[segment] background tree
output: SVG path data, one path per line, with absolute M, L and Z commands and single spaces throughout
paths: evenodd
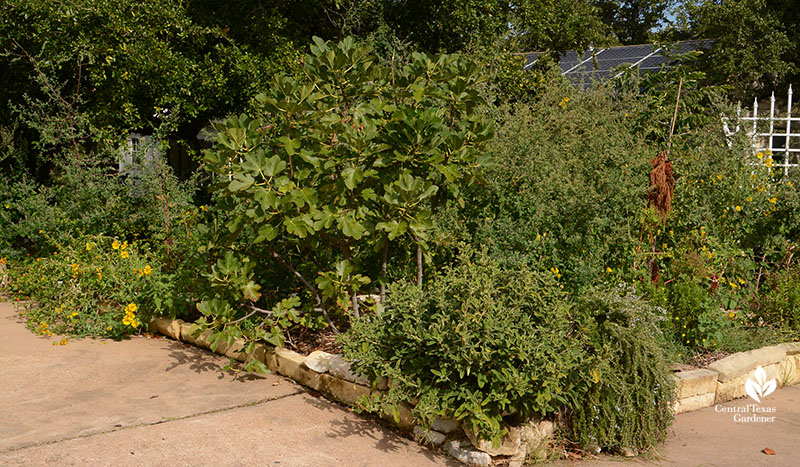
M 610 27 L 617 40 L 624 44 L 641 44 L 649 42 L 652 38 L 653 30 L 663 24 L 668 9 L 674 5 L 675 0 L 594 0 L 593 4 L 598 8 L 600 18 L 604 24 Z
M 712 50 L 706 54 L 702 64 L 712 82 L 731 85 L 731 95 L 737 99 L 751 98 L 755 94 L 778 87 L 796 77 L 798 71 L 797 62 L 800 49 L 800 34 L 798 30 L 800 11 L 794 1 L 730 0 L 719 1 L 701 0 L 685 4 L 690 20 L 690 26 L 693 38 L 714 38 L 715 42 Z

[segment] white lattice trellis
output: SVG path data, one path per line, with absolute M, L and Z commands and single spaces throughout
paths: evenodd
M 735 129 L 731 130 L 727 119 L 723 120 L 724 130 L 729 137 L 744 130 L 753 143 L 754 152 L 762 152 L 771 154 L 777 168 L 782 169 L 784 174 L 788 174 L 789 167 L 800 167 L 800 131 L 800 117 L 792 117 L 793 95 L 791 84 L 788 89 L 785 116 L 776 115 L 776 103 L 775 92 L 771 94 L 769 116 L 759 116 L 759 107 L 758 98 L 754 99 L 750 115 L 742 116 L 741 107 L 737 113 L 738 120 Z M 791 132 L 794 125 L 795 133 Z

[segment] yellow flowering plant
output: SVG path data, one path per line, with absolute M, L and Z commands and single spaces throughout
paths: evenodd
M 120 338 L 140 331 L 151 315 L 162 310 L 154 303 L 153 297 L 161 295 L 159 282 L 163 280 L 159 263 L 148 256 L 147 251 L 138 244 L 118 239 L 101 236 L 83 237 L 63 246 L 53 255 L 15 263 L 9 272 L 18 297 L 30 297 L 37 305 L 26 310 L 25 315 L 32 330 L 46 335 L 63 334 L 79 337 L 86 336 Z

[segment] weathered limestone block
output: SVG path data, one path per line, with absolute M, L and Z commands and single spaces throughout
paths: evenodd
M 395 412 L 388 410 L 381 414 L 381 418 L 382 418 L 404 429 L 412 429 L 416 424 L 412 414 L 412 406 L 407 403 L 400 403 Z
M 260 361 L 263 363 L 265 359 L 266 352 L 268 351 L 268 347 L 263 344 L 256 344 L 256 345 L 249 359 L 245 360 L 245 359 L 239 360 L 246 363 L 252 360 Z M 247 354 L 242 357 L 247 357 Z
M 262 361 L 273 373 L 278 373 L 277 363 L 275 351 L 276 349 L 273 347 L 267 347 L 264 352 Z
M 486 453 L 463 447 L 461 442 L 456 439 L 445 444 L 445 448 L 448 454 L 464 464 L 485 467 L 490 465 L 492 460 L 490 455 Z
M 800 342 L 792 342 L 790 343 L 786 343 L 778 344 L 778 347 L 782 348 L 786 353 L 787 356 L 800 354 Z
M 150 332 L 158 333 L 172 338 L 176 340 L 181 340 L 181 326 L 184 322 L 178 319 L 176 320 L 165 318 L 155 318 L 150 322 L 149 327 Z
M 499 446 L 494 446 L 491 441 L 477 439 L 476 435 L 464 425 L 463 430 L 472 443 L 474 447 L 493 456 L 506 456 L 525 457 L 530 453 L 538 450 L 548 443 L 555 430 L 554 424 L 551 421 L 534 419 L 524 425 L 507 427 L 508 432 L 502 439 Z
M 198 345 L 197 342 L 196 337 L 192 335 L 191 331 L 192 323 L 183 322 L 180 327 L 180 333 L 182 341 L 193 345 Z
M 787 357 L 787 359 L 791 359 L 794 361 L 795 371 L 795 376 L 794 378 L 796 383 L 800 383 L 800 354 L 795 354 L 797 355 L 792 355 L 791 357 Z
M 476 434 L 465 426 L 463 428 L 465 433 L 475 448 L 492 456 L 510 456 L 515 454 L 520 451 L 521 442 L 519 430 L 509 427 L 509 431 L 501 440 L 500 444 L 496 446 L 489 440 L 478 439 Z
M 681 372 L 674 374 L 676 382 L 677 399 L 679 400 L 695 396 L 715 392 L 718 375 L 715 371 L 707 369 L 698 369 L 689 371 Z
M 435 419 L 431 426 L 432 430 L 448 434 L 460 429 L 460 423 L 456 420 L 449 418 L 443 417 Z
M 800 378 L 800 372 L 798 372 L 797 361 L 796 357 L 793 355 L 787 355 L 786 359 L 782 362 L 779 363 L 778 376 L 776 382 L 779 387 L 790 385 L 797 383 Z
M 230 346 L 226 346 L 224 352 L 220 352 L 221 354 L 226 356 L 230 358 L 233 358 L 239 361 L 244 361 L 246 355 L 239 352 L 244 348 L 245 342 L 243 339 L 239 338 L 234 341 Z
M 419 426 L 415 426 L 413 432 L 416 438 L 421 441 L 425 443 L 435 445 L 437 446 L 443 444 L 446 439 L 446 435 L 440 432 L 433 430 L 424 430 Z
M 314 351 L 305 358 L 304 363 L 307 367 L 319 373 L 323 373 L 327 372 L 329 368 L 329 364 L 328 362 L 332 354 L 322 351 Z
M 522 451 L 517 454 L 521 455 L 528 456 L 546 447 L 550 441 L 555 431 L 555 424 L 547 420 L 540 421 L 533 420 L 527 424 L 516 428 L 520 431 L 520 438 Z
M 673 408 L 673 412 L 675 415 L 708 407 L 714 405 L 716 398 L 715 392 L 717 383 L 715 380 L 714 385 L 714 390 L 708 393 L 695 395 L 677 400 Z
M 317 376 L 319 377 L 318 391 L 329 396 L 338 401 L 351 406 L 355 406 L 360 396 L 370 393 L 370 388 L 368 387 L 341 379 L 329 374 L 321 374 Z
M 328 373 L 345 380 L 363 385 L 369 385 L 369 382 L 364 378 L 356 375 L 351 371 L 350 363 L 344 360 L 341 355 L 332 354 L 322 351 L 314 351 L 306 358 L 305 363 L 307 367 L 319 373 Z
M 734 354 L 709 365 L 708 368 L 719 373 L 718 381 L 723 383 L 740 377 L 749 373 L 759 366 L 763 367 L 780 362 L 785 359 L 786 351 L 781 347 L 776 345 Z
M 195 340 L 196 345 L 210 350 L 210 346 L 209 339 L 212 333 L 212 330 L 206 330 L 196 337 Z
M 735 378 L 725 381 L 718 381 L 717 384 L 715 403 L 721 403 L 740 398 L 745 396 L 745 384 L 748 378 L 756 379 L 754 377 L 755 370 L 752 370 Z M 781 381 L 780 376 L 780 363 L 775 363 L 762 366 L 767 376 L 767 380 L 774 378 L 779 385 Z
M 293 351 L 284 348 L 274 349 L 275 371 L 280 374 L 290 378 L 303 385 L 318 391 L 320 384 L 320 374 L 315 372 L 304 365 L 305 357 Z

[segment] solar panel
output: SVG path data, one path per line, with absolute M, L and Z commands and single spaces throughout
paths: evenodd
M 584 87 L 588 86 L 592 80 L 601 80 L 608 79 L 619 74 L 613 70 L 623 65 L 637 68 L 642 71 L 656 72 L 669 65 L 665 56 L 668 50 L 670 54 L 675 55 L 683 54 L 694 50 L 709 49 L 714 42 L 710 40 L 695 40 L 693 41 L 682 41 L 674 44 L 668 48 L 652 44 L 620 46 L 586 51 L 579 56 L 575 51 L 569 51 L 563 54 L 559 61 L 559 66 L 563 74 Z M 538 60 L 542 53 L 532 53 L 526 55 L 526 69 Z

